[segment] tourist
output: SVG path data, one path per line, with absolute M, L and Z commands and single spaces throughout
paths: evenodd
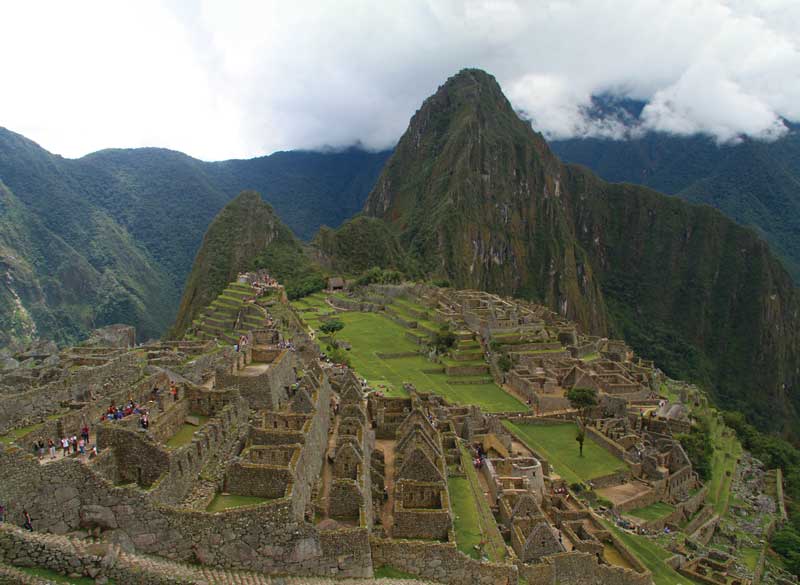
M 85 444 L 86 444 L 83 438 L 81 437 L 78 442 L 78 449 L 81 456 L 85 456 Z
M 90 451 L 89 459 L 91 459 L 95 458 L 98 454 L 98 453 L 96 445 L 93 445 Z
M 56 447 L 55 443 L 52 439 L 48 439 L 48 450 L 49 448 L 50 459 L 56 459 Z
M 30 516 L 27 510 L 23 509 L 24 522 L 23 527 L 27 530 L 32 532 L 33 530 L 32 521 Z
M 85 423 L 81 430 L 81 437 L 87 445 L 89 442 L 89 426 Z
M 63 453 L 63 457 L 67 457 L 69 454 L 69 440 L 66 436 L 61 439 L 61 444 Z
M 171 382 L 170 388 L 170 392 L 173 398 L 173 401 L 177 402 L 179 397 L 177 385 L 173 382 Z
M 72 436 L 70 440 L 70 445 L 72 449 L 72 454 L 77 454 L 78 450 L 78 444 L 77 446 L 78 441 L 76 436 Z
M 41 460 L 44 456 L 45 452 L 45 443 L 43 439 L 39 438 L 37 445 L 38 454 L 38 458 Z
M 5 509 L 4 507 L 1 503 L 0 506 L 0 524 L 4 523 Z

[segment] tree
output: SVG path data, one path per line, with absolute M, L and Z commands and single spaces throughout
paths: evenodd
M 597 391 L 593 388 L 588 388 L 576 387 L 569 390 L 566 396 L 569 401 L 571 406 L 578 411 L 578 428 L 576 436 L 576 440 L 579 444 L 579 448 L 580 456 L 583 457 L 583 447 L 585 439 L 585 423 L 590 410 L 598 405 Z
M 331 338 L 331 344 L 334 348 L 337 347 L 335 338 L 337 332 L 343 329 L 345 325 L 342 321 L 336 319 L 332 319 L 324 322 L 320 326 L 320 330 Z
M 431 344 L 436 348 L 438 353 L 443 353 L 455 346 L 457 340 L 455 334 L 451 331 L 447 325 L 441 327 L 440 331 L 435 334 Z
M 584 425 L 580 424 L 577 428 L 576 436 L 576 440 L 579 444 L 579 452 L 581 458 L 583 455 L 583 448 L 585 440 L 585 430 Z
M 512 359 L 510 357 L 508 353 L 504 353 L 497 359 L 497 364 L 500 369 L 504 374 L 510 371 L 513 365 Z

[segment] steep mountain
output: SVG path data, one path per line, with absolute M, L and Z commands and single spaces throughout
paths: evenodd
M 775 141 L 767 142 L 744 138 L 736 144 L 719 145 L 711 138 L 703 136 L 680 136 L 654 132 L 624 140 L 590 138 L 555 141 L 551 143 L 553 149 L 563 160 L 587 166 L 608 181 L 642 184 L 689 201 L 711 205 L 743 225 L 753 227 L 766 239 L 794 278 L 795 282 L 800 282 L 800 126 L 787 123 L 789 130 L 787 134 Z M 635 125 L 641 106 L 625 104 L 631 110 L 630 121 Z
M 798 336 L 800 301 L 791 278 L 761 238 L 709 207 L 692 205 L 642 187 L 606 183 L 583 167 L 561 164 L 540 135 L 516 115 L 493 77 L 479 70 L 465 70 L 448 80 L 416 113 L 368 199 L 365 214 L 383 220 L 413 260 L 428 274 L 447 277 L 455 286 L 479 288 L 541 300 L 596 334 L 622 334 L 641 355 L 653 357 L 670 374 L 689 377 L 705 385 L 728 407 L 739 407 L 764 427 L 791 432 L 800 406 Z
M 397 238 L 391 231 L 387 230 L 384 221 L 360 215 L 342 225 L 340 229 L 332 229 L 324 225 L 312 242 L 315 259 L 329 271 L 350 276 L 356 276 L 369 269 L 376 266 L 398 270 L 410 275 L 416 274 L 416 269 L 401 246 Z
M 570 194 L 562 189 L 559 161 L 551 154 L 543 138 L 519 120 L 495 80 L 481 71 L 467 70 L 452 78 L 423 104 L 412 120 L 369 197 L 365 209 L 366 214 L 386 220 L 424 272 L 447 277 L 455 286 L 477 288 L 536 298 L 561 309 L 565 315 L 603 334 L 608 329 L 603 298 L 584 250 L 575 242 Z
M 181 337 L 198 313 L 224 290 L 227 284 L 235 280 L 238 273 L 256 268 L 265 268 L 289 287 L 297 281 L 314 275 L 317 271 L 305 254 L 300 244 L 287 226 L 281 222 L 270 205 L 264 202 L 260 194 L 253 191 L 244 191 L 224 207 L 211 222 L 196 257 L 183 294 L 175 323 L 170 332 L 171 337 Z
M 104 150 L 73 161 L 50 153 L 22 136 L 0 128 L 0 179 L 6 186 L 5 200 L 12 196 L 18 214 L 6 230 L 27 234 L 23 245 L 17 237 L 17 249 L 4 242 L 5 258 L 15 258 L 18 272 L 25 265 L 31 289 L 43 292 L 17 298 L 9 287 L 0 287 L 0 322 L 7 324 L 1 344 L 33 333 L 63 342 L 76 341 L 94 327 L 120 321 L 136 325 L 142 338 L 160 336 L 172 321 L 195 254 L 214 215 L 241 190 L 256 189 L 264 193 L 295 232 L 308 239 L 323 224 L 337 226 L 360 208 L 389 153 L 370 153 L 356 149 L 334 152 L 284 152 L 254 159 L 207 163 L 170 150 L 150 148 Z M 99 297 L 79 296 L 72 298 L 57 287 L 42 284 L 60 270 L 64 260 L 55 260 L 52 241 L 64 242 L 57 247 L 68 246 L 72 258 L 80 258 L 84 269 L 77 272 L 87 290 L 97 290 Z M 12 220 L 5 215 L 0 218 L 0 229 Z

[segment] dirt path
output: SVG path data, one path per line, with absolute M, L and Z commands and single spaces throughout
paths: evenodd
M 384 452 L 385 474 L 384 478 L 386 489 L 388 493 L 388 499 L 383 505 L 381 517 L 382 523 L 388 535 L 390 535 L 393 524 L 394 487 L 395 461 L 395 450 L 396 440 L 376 439 L 376 447 Z

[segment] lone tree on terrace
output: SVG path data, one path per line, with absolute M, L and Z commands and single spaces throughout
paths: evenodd
M 343 329 L 345 325 L 342 321 L 334 319 L 327 321 L 323 322 L 320 326 L 321 331 L 329 336 L 331 340 L 331 344 L 334 348 L 337 347 L 336 340 L 336 333 Z
M 597 391 L 593 388 L 586 388 L 576 387 L 569 390 L 566 396 L 569 401 L 571 406 L 578 411 L 578 428 L 576 436 L 576 440 L 579 444 L 579 448 L 580 456 L 583 457 L 583 447 L 585 439 L 585 423 L 590 410 L 598 405 Z

